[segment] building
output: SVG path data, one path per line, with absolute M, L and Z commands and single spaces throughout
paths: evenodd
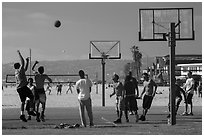
M 175 65 L 176 75 L 186 75 L 186 71 L 192 70 L 193 74 L 202 74 L 202 55 L 183 54 L 181 55 L 175 55 L 175 61 L 176 67 Z M 168 74 L 169 68 L 169 55 L 164 56 L 156 57 L 156 70 L 157 74 L 159 69 L 160 70 L 164 73 Z
M 186 75 L 187 75 L 188 71 L 192 71 L 192 74 L 195 75 L 202 75 L 202 63 L 195 63 L 191 64 L 179 64 L 176 66 L 180 67 L 181 72 L 181 76 Z

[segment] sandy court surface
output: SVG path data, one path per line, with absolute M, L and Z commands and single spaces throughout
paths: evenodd
M 202 99 L 194 95 L 193 99 L 194 107 L 194 116 L 177 116 L 177 124 L 173 126 L 168 125 L 167 119 L 166 117 L 168 113 L 167 105 L 168 103 L 168 87 L 158 87 L 158 92 L 161 92 L 163 94 L 156 94 L 151 108 L 149 112 L 147 117 L 147 121 L 139 121 L 139 123 L 135 123 L 135 119 L 134 116 L 129 116 L 130 122 L 126 123 L 123 115 L 122 123 L 116 126 L 111 123 L 116 119 L 115 108 L 115 97 L 110 98 L 109 96 L 112 92 L 112 88 L 106 88 L 106 101 L 105 103 L 106 107 L 101 107 L 102 103 L 101 88 L 99 85 L 99 92 L 97 95 L 96 92 L 95 85 L 92 89 L 92 94 L 91 92 L 92 100 L 94 117 L 94 121 L 95 127 L 93 128 L 62 129 L 55 129 L 55 126 L 61 123 L 70 123 L 68 124 L 80 123 L 78 106 L 77 95 L 76 90 L 73 90 L 73 94 L 70 93 L 66 94 L 67 87 L 63 86 L 62 95 L 56 95 L 56 88 L 53 86 L 51 95 L 47 95 L 47 107 L 45 115 L 46 115 L 46 122 L 37 123 L 34 117 L 32 120 L 26 123 L 19 121 L 19 113 L 20 101 L 17 93 L 15 88 L 6 88 L 2 93 L 2 135 L 22 135 L 20 134 L 28 135 L 93 135 L 105 135 L 103 134 L 112 135 L 121 135 L 125 134 L 130 135 L 184 135 L 202 135 Z M 139 110 L 138 113 L 141 114 L 142 110 L 141 106 L 143 101 L 139 98 L 138 103 Z M 183 101 L 181 107 L 178 112 L 180 115 L 183 111 Z M 142 87 L 139 87 L 140 91 L 142 91 Z
M 48 95 L 48 92 L 46 92 L 47 96 L 47 105 L 46 103 L 47 108 L 54 107 L 74 107 L 78 106 L 77 94 L 75 88 L 73 88 L 73 94 L 71 94 L 70 90 L 68 94 L 66 94 L 66 92 L 67 86 L 63 86 L 62 93 L 62 95 L 56 95 L 56 88 L 54 87 L 52 87 L 51 91 L 52 89 L 51 95 Z M 3 109 L 10 108 L 19 108 L 20 104 L 20 100 L 16 91 L 14 87 L 13 88 L 7 87 L 9 88 L 4 88 L 4 90 L 2 93 L 2 107 Z M 169 99 L 168 93 L 169 95 L 168 87 L 158 87 L 157 93 L 161 92 L 163 94 L 156 94 L 155 98 L 154 98 L 152 106 L 167 106 L 168 102 L 168 97 Z M 98 89 L 98 94 L 96 94 L 96 86 L 93 86 L 91 95 L 92 99 L 93 106 L 102 106 L 102 98 L 101 87 L 99 84 Z M 115 97 L 114 95 L 111 99 L 109 96 L 112 92 L 113 91 L 112 88 L 107 88 L 105 92 L 106 93 L 105 100 L 105 106 L 114 106 L 115 104 Z M 194 93 L 193 100 L 193 105 L 196 106 L 202 106 L 202 98 L 200 98 L 195 94 Z M 142 101 L 140 98 L 138 101 L 138 106 L 140 106 L 142 105 Z M 139 89 L 139 93 L 143 92 L 142 91 L 142 87 L 140 85 Z M 182 100 L 181 105 L 182 107 L 184 104 Z
M 135 123 L 135 116 L 129 116 L 130 122 L 126 124 L 124 116 L 122 118 L 122 124 L 115 125 L 111 123 L 116 119 L 116 115 L 114 107 L 93 107 L 94 121 L 95 126 L 91 128 L 89 126 L 86 128 L 81 128 L 71 129 L 67 128 L 59 129 L 54 128 L 61 123 L 73 124 L 80 123 L 78 107 L 48 108 L 46 110 L 45 116 L 46 122 L 36 122 L 35 117 L 30 121 L 25 123 L 18 120 L 19 114 L 18 108 L 12 108 L 4 109 L 3 113 L 2 126 L 2 134 L 5 135 L 202 135 L 202 118 L 201 111 L 202 111 L 201 107 L 197 106 L 194 109 L 194 116 L 182 116 L 178 115 L 177 118 L 176 125 L 172 126 L 167 124 L 167 120 L 166 115 L 167 117 L 166 107 L 158 106 L 153 106 L 148 113 L 146 121 L 140 121 L 137 123 Z M 142 114 L 142 109 L 139 107 L 139 114 Z M 183 111 L 179 110 L 179 114 Z M 87 117 L 87 122 L 89 121 Z

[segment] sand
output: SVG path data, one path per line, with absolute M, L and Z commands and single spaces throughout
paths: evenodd
M 70 90 L 68 94 L 66 94 L 66 92 L 67 86 L 63 86 L 61 95 L 57 95 L 56 92 L 56 87 L 52 87 L 51 91 L 52 89 L 51 95 L 48 95 L 48 92 L 46 92 L 47 96 L 47 102 L 46 106 L 47 108 L 58 107 L 74 107 L 78 106 L 77 94 L 75 88 L 73 88 L 73 94 L 71 94 Z M 15 87 L 7 87 L 9 88 L 4 88 L 4 90 L 2 93 L 2 107 L 3 109 L 10 108 L 19 108 L 20 104 L 20 100 L 17 92 L 16 91 Z M 161 94 L 156 94 L 155 98 L 154 98 L 152 106 L 167 106 L 169 101 L 169 92 L 168 87 L 158 87 L 157 93 L 158 92 L 163 93 Z M 96 94 L 96 86 L 93 86 L 91 95 L 92 101 L 93 106 L 99 107 L 97 106 L 102 106 L 102 100 L 101 85 L 99 85 L 98 88 L 98 94 Z M 109 96 L 112 92 L 114 90 L 111 88 L 106 88 L 105 95 L 105 106 L 115 106 L 115 99 L 114 95 L 111 99 Z M 194 93 L 193 100 L 193 105 L 196 106 L 202 106 L 202 98 L 199 97 L 195 94 Z M 142 100 L 140 99 L 138 99 L 138 106 L 141 106 L 142 104 Z M 139 91 L 141 94 L 143 86 L 141 86 L 139 86 Z M 184 104 L 182 100 L 181 105 L 182 107 Z
M 19 116 L 20 100 L 16 91 L 15 88 L 6 88 L 2 93 L 2 134 L 5 135 L 126 135 L 124 134 L 131 135 L 202 135 L 202 99 L 197 97 L 196 94 L 193 98 L 194 108 L 194 116 L 185 116 L 177 115 L 177 121 L 176 125 L 172 126 L 168 125 L 168 121 L 166 117 L 168 114 L 167 103 L 168 105 L 168 87 L 158 87 L 158 92 L 162 92 L 162 94 L 156 94 L 151 108 L 148 113 L 146 121 L 140 121 L 136 124 L 134 116 L 129 116 L 130 122 L 126 124 L 124 115 L 122 119 L 123 123 L 117 126 L 113 126 L 112 121 L 116 119 L 115 108 L 115 97 L 110 98 L 109 96 L 113 90 L 110 88 L 106 89 L 106 99 L 105 103 L 106 107 L 101 107 L 102 103 L 101 88 L 99 85 L 99 93 L 97 94 L 94 86 L 91 94 L 92 98 L 93 106 L 94 121 L 95 127 L 93 128 L 87 127 L 89 128 L 65 129 L 55 129 L 55 126 L 61 123 L 66 123 L 71 124 L 76 123 L 80 123 L 77 96 L 76 90 L 73 90 L 73 94 L 70 93 L 66 94 L 66 88 L 68 87 L 63 87 L 62 95 L 56 95 L 56 88 L 52 88 L 52 92 L 51 95 L 47 95 L 47 99 L 46 120 L 45 122 L 36 122 L 34 116 L 31 121 L 24 123 L 19 120 Z M 141 107 L 142 101 L 141 98 L 138 102 L 139 109 L 137 113 L 142 114 L 142 109 Z M 181 107 L 178 112 L 178 114 L 183 113 L 183 107 Z M 142 87 L 139 87 L 140 91 L 142 91 Z M 180 105 L 183 106 L 183 101 Z M 102 117 L 108 121 L 103 120 Z

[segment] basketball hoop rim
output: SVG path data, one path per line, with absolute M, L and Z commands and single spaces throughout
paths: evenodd
M 121 59 L 121 54 L 120 52 L 118 57 L 111 57 L 105 58 L 105 59 Z M 89 59 L 104 59 L 104 58 L 100 57 L 91 57 L 91 54 L 89 52 Z

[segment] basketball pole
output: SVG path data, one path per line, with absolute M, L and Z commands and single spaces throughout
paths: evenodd
M 176 29 L 175 23 L 171 23 L 171 29 L 169 47 L 170 45 L 170 123 L 168 124 L 175 125 L 176 123 L 176 119 L 175 104 L 175 54 L 176 40 L 175 27 Z
M 31 77 L 31 48 L 29 49 L 30 53 L 30 79 Z
M 103 58 L 102 60 L 101 58 L 102 68 L 102 106 L 105 106 L 105 58 Z
M 98 94 L 98 72 L 96 72 L 96 94 Z

